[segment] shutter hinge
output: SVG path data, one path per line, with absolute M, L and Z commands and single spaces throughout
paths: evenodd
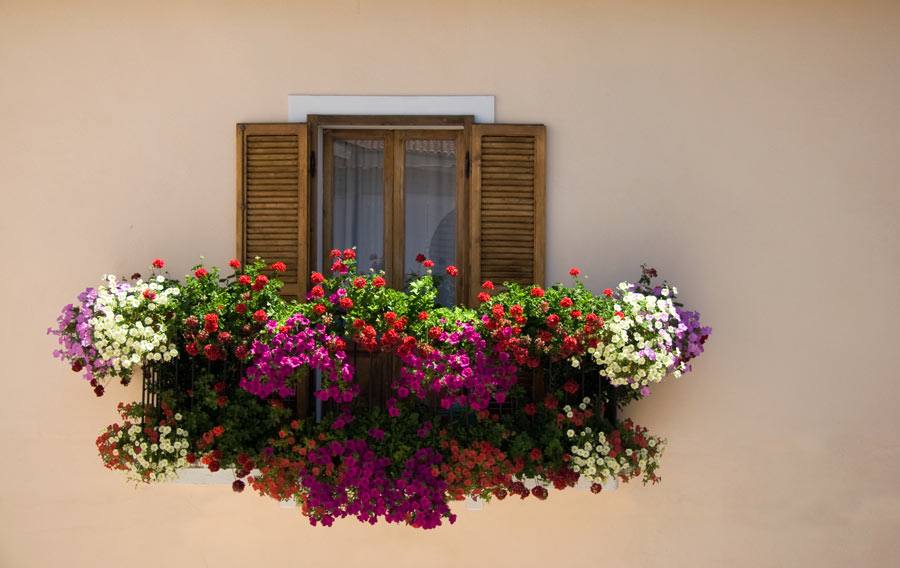
M 467 151 L 465 155 L 465 178 L 468 179 L 470 178 L 470 155 L 468 151 Z
M 316 178 L 316 156 L 314 151 L 310 151 L 309 166 L 310 177 Z

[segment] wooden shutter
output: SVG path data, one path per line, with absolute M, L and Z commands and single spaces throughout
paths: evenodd
M 305 297 L 309 270 L 307 237 L 309 233 L 308 207 L 309 203 L 307 125 L 302 123 L 285 124 L 237 124 L 238 157 L 237 188 L 237 251 L 239 259 L 246 264 L 259 256 L 269 264 L 278 261 L 286 263 L 287 271 L 276 276 L 285 283 L 280 294 L 286 298 Z
M 546 143 L 545 126 L 539 125 L 474 124 L 472 132 L 472 176 L 469 208 L 470 220 L 469 295 L 473 304 L 484 280 L 491 280 L 497 285 L 507 281 L 526 285 L 534 283 L 543 286 L 545 275 L 545 155 Z

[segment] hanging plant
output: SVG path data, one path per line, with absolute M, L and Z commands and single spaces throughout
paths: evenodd
M 429 529 L 456 520 L 448 502 L 461 499 L 548 498 L 549 488 L 564 489 L 585 480 L 598 493 L 608 480 L 659 482 L 659 461 L 665 442 L 629 420 L 618 420 L 617 409 L 651 394 L 651 387 L 670 375 L 677 377 L 691 369 L 689 361 L 700 354 L 711 330 L 676 301 L 676 288 L 652 283 L 657 271 L 644 267 L 639 280 L 594 294 L 572 268 L 573 285 L 544 287 L 505 283 L 502 292 L 490 280 L 483 283 L 477 308 L 436 305 L 441 278 L 456 278 L 460 270 L 450 265 L 442 275 L 432 274 L 433 263 L 420 254 L 422 273 L 411 277 L 404 290 L 387 289 L 383 273 L 356 274 L 355 250 L 331 251 L 331 278 L 314 271 L 305 301 L 284 301 L 276 294 L 282 283 L 264 274 L 261 260 L 245 267 L 231 260 L 232 274 L 222 277 L 217 269 L 199 266 L 181 283 L 162 274 L 163 260 L 153 261 L 149 279 L 105 277 L 105 285 L 81 293 L 79 303 L 65 306 L 53 333 L 61 346 L 53 353 L 85 377 L 98 397 L 113 377 L 127 384 L 138 364 L 144 365 L 143 402 L 120 405 L 123 423 L 109 426 L 96 441 L 104 464 L 137 482 L 160 482 L 176 478 L 178 470 L 192 465 L 235 470 L 234 491 L 247 487 L 279 500 L 294 499 L 312 524 L 329 525 L 349 515 L 369 524 L 382 520 Z M 311 393 L 322 407 L 321 420 L 292 414 Z M 276 276 L 287 268 L 278 261 L 267 268 Z M 368 375 L 356 368 L 361 360 L 369 361 Z M 388 374 L 372 374 L 376 360 Z M 319 385 L 309 379 L 313 370 L 320 373 Z

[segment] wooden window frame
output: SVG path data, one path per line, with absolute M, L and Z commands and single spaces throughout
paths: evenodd
M 307 115 L 309 150 L 316 161 L 321 156 L 322 172 L 317 174 L 315 167 L 310 170 L 311 188 L 308 207 L 310 212 L 318 212 L 318 174 L 322 177 L 322 243 L 318 243 L 318 214 L 310 217 L 308 254 L 311 261 L 321 257 L 323 270 L 331 248 L 333 225 L 331 196 L 327 192 L 333 173 L 326 139 L 352 137 L 354 129 L 363 137 L 374 138 L 385 137 L 385 160 L 394 167 L 385 169 L 385 185 L 391 198 L 385 200 L 385 236 L 384 251 L 394 251 L 385 261 L 385 271 L 392 286 L 398 288 L 403 286 L 405 277 L 403 255 L 405 244 L 404 174 L 405 140 L 426 137 L 455 138 L 457 144 L 456 197 L 456 264 L 463 270 L 470 265 L 468 240 L 470 233 L 469 223 L 470 183 L 466 165 L 470 160 L 470 143 L 474 120 L 474 115 L 449 116 L 435 115 Z M 468 278 L 459 278 L 456 282 L 457 303 L 465 303 L 470 294 Z M 389 241 L 399 242 L 400 246 L 393 247 Z M 318 146 L 321 137 L 323 148 Z

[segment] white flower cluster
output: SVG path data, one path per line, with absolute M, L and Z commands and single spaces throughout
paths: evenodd
M 633 292 L 629 284 L 621 283 L 618 288 L 621 292 L 621 298 L 613 308 L 622 315 L 615 315 L 606 322 L 604 327 L 611 335 L 607 342 L 589 350 L 596 363 L 601 366 L 600 374 L 608 378 L 611 384 L 616 386 L 627 385 L 636 390 L 658 382 L 671 370 L 676 377 L 681 375 L 684 364 L 675 365 L 676 358 L 679 354 L 677 344 L 673 339 L 673 334 L 682 324 L 670 297 L 670 289 L 662 288 L 662 298 Z
M 159 434 L 158 443 L 148 444 L 142 425 L 135 424 L 127 428 L 122 428 L 110 436 L 108 442 L 111 447 L 118 448 L 112 450 L 112 455 L 131 465 L 125 473 L 127 480 L 136 482 L 163 482 L 178 478 L 177 471 L 188 466 L 186 458 L 190 444 L 187 431 L 181 428 L 173 428 L 167 425 L 154 428 Z M 176 419 L 181 417 L 177 414 Z
M 572 444 L 570 448 L 572 456 L 572 470 L 594 483 L 604 483 L 607 479 L 620 475 L 631 476 L 637 469 L 642 472 L 655 471 L 659 466 L 659 460 L 665 445 L 664 439 L 647 436 L 647 447 L 637 449 L 627 448 L 622 453 L 612 454 L 614 449 L 603 432 L 595 432 L 588 426 L 581 430 L 567 429 L 566 436 Z M 567 405 L 562 410 L 567 413 L 572 411 L 571 407 Z M 584 409 L 588 400 L 578 406 Z M 633 458 L 637 453 L 637 461 Z
M 156 361 L 169 361 L 178 356 L 176 345 L 170 341 L 162 314 L 174 301 L 179 292 L 177 287 L 166 288 L 163 284 L 165 280 L 162 275 L 148 282 L 138 280 L 132 287 L 125 283 L 117 283 L 114 275 L 104 277 L 109 285 L 98 288 L 94 316 L 90 321 L 95 346 L 101 357 L 111 363 L 111 373 L 128 373 L 132 367 L 146 359 Z

